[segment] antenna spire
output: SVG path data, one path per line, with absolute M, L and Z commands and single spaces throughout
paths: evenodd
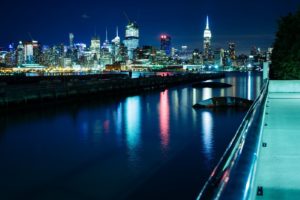
M 108 32 L 106 27 L 106 41 L 108 41 Z
M 206 29 L 209 29 L 209 18 L 207 14 L 206 25 Z

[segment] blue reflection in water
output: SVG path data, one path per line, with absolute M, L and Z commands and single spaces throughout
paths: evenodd
M 253 87 L 252 80 L 253 76 L 252 78 L 251 72 L 248 72 L 247 81 L 248 82 L 247 87 L 247 99 L 252 100 L 252 94 L 253 90 L 252 92 Z
M 186 88 L 182 90 L 181 96 L 180 99 L 181 97 L 181 102 L 179 106 L 181 107 L 181 111 L 180 114 L 182 118 L 180 119 L 182 120 L 186 120 L 187 118 L 187 114 L 188 114 L 187 110 L 185 106 L 188 105 L 189 105 L 189 90 L 190 89 Z
M 236 77 L 232 77 L 232 82 L 233 88 L 234 89 L 230 90 L 227 91 L 231 91 L 231 95 L 229 96 L 237 97 L 237 88 L 241 87 L 238 85 L 237 84 L 237 78 Z M 229 79 L 228 82 L 229 83 L 230 83 Z
M 117 113 L 115 122 L 116 126 L 116 133 L 118 136 L 118 138 L 120 138 L 122 133 L 122 109 L 123 107 L 122 103 L 120 103 L 117 109 Z M 118 140 L 119 142 L 121 141 L 119 140 Z
M 176 121 L 177 119 L 178 121 L 179 115 L 179 108 L 178 110 L 179 104 L 179 94 L 177 90 L 175 90 L 172 92 L 173 106 L 175 109 L 172 109 L 174 114 L 173 115 Z
M 205 156 L 206 156 L 208 160 L 212 160 L 213 158 L 212 152 L 213 150 L 213 117 L 211 113 L 207 111 L 206 111 L 202 113 L 202 122 L 203 146 L 205 152 Z
M 80 136 L 82 140 L 82 141 L 86 143 L 88 140 L 89 129 L 88 124 L 87 122 L 83 122 L 81 125 L 80 130 Z
M 0 199 L 45 199 L 48 193 L 51 197 L 46 199 L 60 199 L 64 195 L 68 200 L 78 196 L 81 199 L 121 199 L 130 192 L 135 193 L 137 197 L 128 199 L 194 199 L 199 190 L 231 140 L 243 117 L 246 112 L 233 109 L 217 112 L 208 109 L 200 110 L 191 109 L 194 103 L 215 96 L 224 95 L 247 97 L 255 98 L 256 94 L 260 87 L 261 75 L 252 72 L 250 81 L 253 91 L 248 93 L 249 73 L 229 73 L 224 81 L 235 86 L 227 89 L 195 89 L 186 85 L 170 88 L 164 93 L 155 91 L 132 97 L 118 98 L 92 105 L 88 102 L 78 107 L 70 106 L 58 107 L 54 113 L 51 109 L 31 114 L 25 113 L 19 116 L 5 117 L 0 122 Z
M 95 120 L 93 131 L 93 141 L 96 143 L 100 141 L 101 137 L 102 130 L 103 130 L 102 122 L 99 118 L 99 120 Z
M 141 101 L 140 96 L 137 96 L 133 97 L 128 97 L 125 103 L 125 114 L 126 116 L 125 123 L 126 139 L 129 156 L 129 162 L 130 160 L 132 166 L 135 167 L 138 160 L 137 150 L 140 143 L 141 125 L 142 124 L 141 117 Z
M 204 100 L 209 99 L 213 97 L 213 90 L 210 88 L 203 88 L 202 93 L 203 94 L 202 97 L 203 95 L 202 100 Z
M 192 94 L 193 92 L 192 97 L 193 105 L 197 103 L 198 103 L 197 100 L 197 92 L 198 90 L 194 88 L 193 89 Z
M 167 150 L 169 142 L 169 138 L 170 114 L 169 103 L 168 94 L 168 90 L 164 91 L 166 92 L 161 92 L 160 95 L 159 115 L 159 122 L 160 130 L 161 144 L 164 150 Z

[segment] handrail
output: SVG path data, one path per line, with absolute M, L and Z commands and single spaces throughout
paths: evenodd
M 262 126 L 263 119 L 266 99 L 268 91 L 268 87 L 269 81 L 267 80 L 263 86 L 260 94 L 256 99 L 250 108 L 237 131 L 237 132 L 224 153 L 219 162 L 211 174 L 208 180 L 205 184 L 196 200 L 217 199 L 221 199 L 240 200 L 249 199 L 253 185 L 254 178 L 253 178 L 256 167 L 258 150 L 260 145 Z

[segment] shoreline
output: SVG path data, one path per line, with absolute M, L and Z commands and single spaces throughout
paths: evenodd
M 225 77 L 225 73 L 215 73 L 211 74 L 190 74 L 167 76 L 159 76 L 143 77 L 132 79 L 127 76 L 116 76 L 104 79 L 103 77 L 88 76 L 75 76 L 66 78 L 65 76 L 57 76 L 52 81 L 49 77 L 42 79 L 46 77 L 28 77 L 24 79 L 18 79 L 18 77 L 14 77 L 7 82 L 3 82 L 3 79 L 0 79 L 0 110 L 2 111 L 21 110 L 28 107 L 32 108 L 44 105 L 60 104 L 65 102 L 84 101 L 94 98 L 103 98 L 111 96 L 122 96 L 132 94 L 137 94 L 143 92 L 154 90 L 163 90 L 178 85 L 191 83 L 199 81 L 222 78 Z

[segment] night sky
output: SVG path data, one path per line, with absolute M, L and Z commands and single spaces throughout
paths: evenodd
M 230 41 L 236 42 L 238 53 L 248 53 L 252 46 L 256 46 L 265 49 L 271 45 L 275 37 L 275 33 L 277 28 L 277 21 L 280 17 L 296 10 L 300 3 L 300 0 L 187 0 L 181 1 L 159 0 L 103 0 L 99 1 L 87 0 L 48 0 L 38 1 L 34 0 L 18 1 L 9 1 L 8 0 L 0 2 L 1 8 L 0 15 L 1 19 L 0 46 L 5 47 L 10 41 L 14 42 L 21 41 L 30 40 L 29 31 L 33 38 L 44 44 L 52 45 L 62 43 L 68 44 L 68 33 L 71 32 L 75 34 L 75 42 L 82 42 L 90 44 L 90 38 L 94 35 L 95 31 L 101 37 L 101 44 L 105 38 L 105 30 L 107 26 L 110 41 L 115 35 L 115 27 L 119 26 L 120 38 L 124 40 L 124 27 L 128 22 L 124 14 L 126 11 L 131 21 L 136 21 L 140 27 L 140 31 L 141 45 L 150 45 L 159 46 L 159 34 L 164 33 L 171 34 L 173 46 L 178 48 L 182 45 L 187 45 L 192 48 L 198 48 L 202 49 L 202 39 L 206 15 L 209 15 L 211 28 L 213 36 L 212 44 L 214 48 L 220 47 L 227 48 L 227 43 Z

